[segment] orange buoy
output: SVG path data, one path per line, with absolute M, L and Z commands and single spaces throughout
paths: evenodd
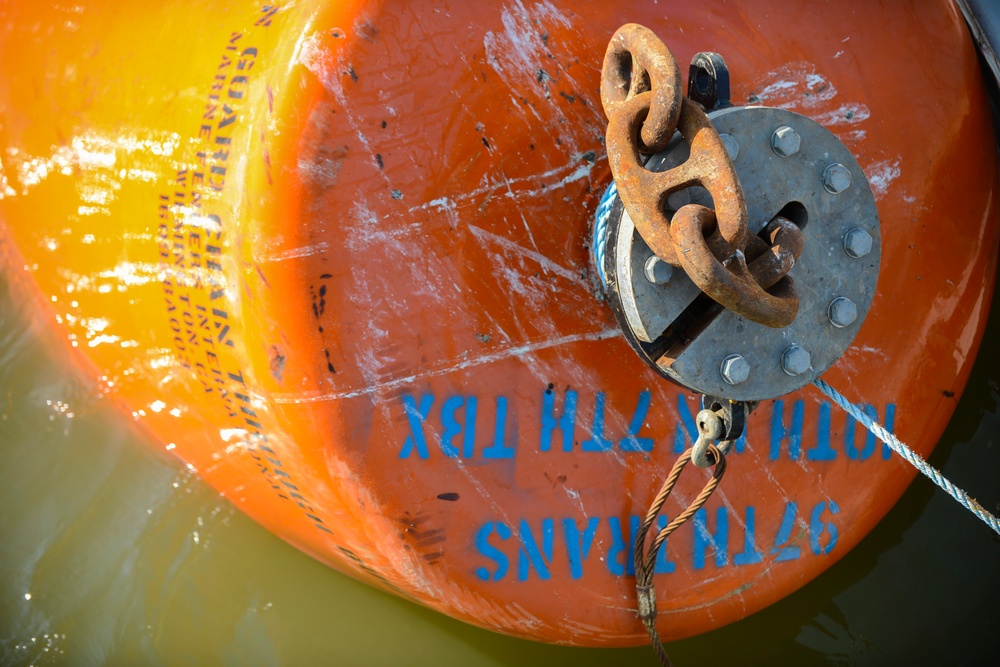
M 872 185 L 883 229 L 878 292 L 859 337 L 824 378 L 848 390 L 924 456 L 935 446 L 969 374 L 992 294 L 998 225 L 995 139 L 973 44 L 950 2 L 924 3 L 919 12 L 866 2 L 849 7 L 758 0 L 738 9 L 724 2 L 611 9 L 605 4 L 512 2 L 407 6 L 360 2 L 276 4 L 180 2 L 156 9 L 120 2 L 79 2 L 70 7 L 9 7 L 0 14 L 0 220 L 5 276 L 30 276 L 41 320 L 62 328 L 70 345 L 138 422 L 242 510 L 296 547 L 350 575 L 484 628 L 543 641 L 608 647 L 648 641 L 636 614 L 630 551 L 633 535 L 664 473 L 695 436 L 696 398 L 663 381 L 631 353 L 603 297 L 588 247 L 593 210 L 610 180 L 599 91 L 600 64 L 608 38 L 626 19 L 649 26 L 684 63 L 699 50 L 723 53 L 732 73 L 733 101 L 795 110 L 831 130 L 853 153 Z M 737 620 L 797 590 L 852 548 L 897 501 L 915 472 L 811 388 L 759 405 L 731 456 L 725 482 L 688 528 L 671 535 L 657 563 L 660 632 L 667 639 L 689 636 Z M 664 512 L 676 516 L 705 480 L 682 478 Z

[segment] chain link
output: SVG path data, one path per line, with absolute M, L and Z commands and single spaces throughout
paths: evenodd
M 800 229 L 790 222 L 766 229 L 771 244 L 748 232 L 748 217 L 745 199 L 736 171 L 721 138 L 702 108 L 682 95 L 679 67 L 667 47 L 651 30 L 636 24 L 625 24 L 613 35 L 604 58 L 601 89 L 603 107 L 609 119 L 606 140 L 609 162 L 622 202 L 639 233 L 656 255 L 669 264 L 683 268 L 697 286 L 718 303 L 744 317 L 772 327 L 782 328 L 794 321 L 798 311 L 798 299 L 792 279 L 786 275 L 801 253 L 802 239 Z M 690 146 L 690 156 L 684 163 L 662 172 L 647 171 L 642 156 L 664 150 L 677 130 Z M 692 204 L 681 207 L 670 219 L 666 213 L 667 196 L 697 184 L 710 192 L 716 210 Z

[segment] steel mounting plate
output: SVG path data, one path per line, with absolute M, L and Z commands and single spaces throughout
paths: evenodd
M 800 296 L 799 312 L 793 324 L 779 330 L 752 322 L 727 310 L 706 314 L 694 300 L 702 293 L 679 268 L 665 284 L 655 285 L 645 278 L 643 267 L 652 254 L 619 201 L 613 209 L 605 264 L 613 294 L 611 300 L 631 344 L 652 367 L 693 391 L 738 400 L 763 400 L 787 394 L 809 383 L 834 364 L 856 337 L 874 296 L 880 264 L 881 246 L 878 215 L 872 190 L 859 164 L 840 140 L 814 120 L 786 110 L 761 107 L 732 107 L 709 114 L 715 127 L 724 137 L 745 193 L 751 233 L 758 233 L 774 216 L 781 214 L 803 228 L 804 252 L 790 272 Z M 686 143 L 677 135 L 667 149 L 651 158 L 646 167 L 659 172 L 681 163 L 689 156 Z M 741 355 L 750 365 L 749 377 L 736 385 L 726 381 L 721 371 L 723 360 L 732 355 Z M 782 353 L 796 345 L 809 352 L 809 368 L 796 376 L 782 369 Z M 787 157 L 772 148 L 772 134 L 779 128 L 790 127 L 799 138 L 798 149 Z M 848 298 L 856 309 L 856 319 L 842 327 L 832 324 L 829 307 L 837 298 Z M 854 257 L 845 250 L 845 236 L 854 229 L 862 229 L 871 239 L 871 249 L 861 257 Z M 698 187 L 671 195 L 670 204 L 678 207 L 689 202 L 711 205 L 710 194 Z M 849 185 L 837 193 L 831 189 L 827 169 L 839 164 L 850 174 Z

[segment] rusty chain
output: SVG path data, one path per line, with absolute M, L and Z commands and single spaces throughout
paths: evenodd
M 803 236 L 795 224 L 776 218 L 765 230 L 768 242 L 749 232 L 747 208 L 740 182 L 723 142 L 701 106 L 682 95 L 680 70 L 670 51 L 652 31 L 638 24 L 625 24 L 613 35 L 604 58 L 601 86 L 602 103 L 609 122 L 606 138 L 609 162 L 620 197 L 635 226 L 652 251 L 665 262 L 683 269 L 702 291 L 723 306 L 748 319 L 779 329 L 792 323 L 798 313 L 798 299 L 792 279 L 786 275 L 801 253 Z M 690 146 L 690 156 L 683 164 L 659 173 L 646 170 L 642 156 L 660 152 L 666 147 L 677 130 Z M 669 195 L 695 185 L 705 188 L 712 197 L 716 210 L 691 204 L 682 207 L 669 219 L 665 211 Z

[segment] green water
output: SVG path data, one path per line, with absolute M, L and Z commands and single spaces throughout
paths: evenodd
M 0 487 L 0 664 L 87 665 L 558 665 L 657 664 L 650 649 L 594 650 L 554 647 L 508 638 L 469 626 L 363 586 L 311 560 L 247 519 L 134 427 L 109 397 L 99 397 L 85 379 L 72 374 L 59 345 L 25 331 L 22 308 L 0 279 L 0 456 L 5 468 Z M 827 573 L 784 601 L 735 625 L 668 646 L 676 665 L 993 664 L 1000 645 L 1000 539 L 926 480 L 917 480 L 875 531 Z M 998 441 L 1000 382 L 1000 307 L 994 313 L 970 386 L 931 461 L 995 512 L 1000 504 L 1000 447 Z

